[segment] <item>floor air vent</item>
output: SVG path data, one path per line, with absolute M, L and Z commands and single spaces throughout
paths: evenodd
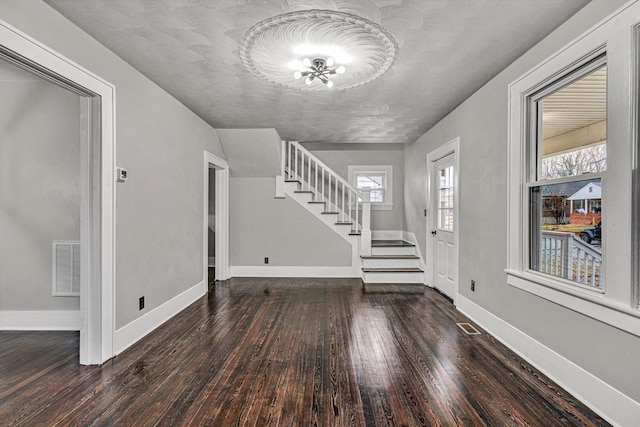
M 468 323 L 457 323 L 457 324 L 466 334 L 471 335 L 476 335 L 481 334 L 472 324 Z
M 80 242 L 67 242 L 55 241 L 53 244 L 53 296 L 80 296 Z

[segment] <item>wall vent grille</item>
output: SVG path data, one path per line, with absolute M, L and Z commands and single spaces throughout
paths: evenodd
M 482 333 L 476 329 L 472 324 L 468 323 L 457 323 L 457 324 L 466 334 L 471 335 L 477 335 Z
M 53 291 L 53 296 L 80 296 L 80 243 L 68 241 L 53 241 L 53 268 L 52 275 L 53 283 L 52 287 Z

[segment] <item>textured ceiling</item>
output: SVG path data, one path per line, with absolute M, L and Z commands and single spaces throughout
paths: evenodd
M 282 137 L 289 140 L 346 143 L 411 143 L 501 70 L 586 4 L 587 0 L 233 0 L 44 0 L 49 4 L 162 87 L 216 128 L 275 128 Z M 394 37 L 399 47 L 399 55 L 391 69 L 376 81 L 352 89 L 309 92 L 275 85 L 253 75 L 242 66 L 238 51 L 246 31 L 259 22 L 280 14 L 309 9 L 332 10 L 354 14 L 378 24 Z

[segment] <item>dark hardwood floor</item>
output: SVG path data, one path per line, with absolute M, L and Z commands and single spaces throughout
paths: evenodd
M 127 351 L 99 367 L 78 366 L 78 334 L 65 332 L 0 332 L 0 425 L 48 426 L 59 425 L 147 426 L 151 425 L 264 426 L 271 425 L 294 426 L 397 426 L 606 425 L 606 422 L 487 334 L 466 335 L 455 322 L 469 322 L 443 296 L 428 288 L 424 293 L 399 287 L 397 293 L 363 292 L 359 279 L 234 279 L 216 283 L 212 293 L 196 302 Z

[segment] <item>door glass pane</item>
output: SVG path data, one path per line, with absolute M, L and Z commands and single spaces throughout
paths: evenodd
M 453 181 L 453 166 L 448 166 L 438 170 L 438 228 L 447 231 L 453 231 L 454 224 L 453 221 L 453 206 L 454 208 L 453 199 L 454 194 Z

